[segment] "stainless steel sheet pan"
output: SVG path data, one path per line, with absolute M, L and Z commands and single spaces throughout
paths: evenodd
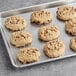
M 55 1 L 57 2 L 53 2 L 42 4 L 29 7 L 17 9 L 9 11 L 1 12 L 0 15 L 1 15 L 0 19 L 1 33 L 5 44 L 7 49 L 8 54 L 10 58 L 12 65 L 17 68 L 20 68 L 34 65 L 47 62 L 61 59 L 69 57 L 76 56 L 76 52 L 75 54 L 69 47 L 69 43 L 71 38 L 71 36 L 67 35 L 69 34 L 66 34 L 65 30 L 65 26 L 64 22 L 60 21 L 56 18 L 56 13 L 57 7 L 61 6 L 62 5 L 68 4 L 71 2 L 61 1 Z M 59 39 L 63 40 L 65 44 L 66 48 L 65 46 L 65 54 L 63 56 L 56 58 L 49 58 L 44 55 L 43 50 L 43 45 L 45 44 L 44 42 L 40 42 L 38 39 L 38 35 L 37 37 L 38 33 L 37 35 L 38 30 L 40 27 L 35 26 L 35 23 L 34 25 L 30 23 L 30 18 L 31 12 L 36 11 L 34 10 L 38 10 L 41 9 L 46 9 L 48 10 L 52 13 L 53 17 L 52 24 L 53 24 L 59 27 L 59 29 L 61 33 Z M 19 15 L 23 17 L 25 20 L 26 18 L 27 24 L 27 26 L 25 30 L 23 31 L 27 31 L 32 34 L 33 38 L 33 42 L 32 42 L 31 46 L 38 48 L 41 53 L 40 61 L 32 63 L 26 64 L 22 64 L 17 60 L 16 55 L 18 51 L 19 48 L 16 48 L 10 44 L 10 38 L 9 40 L 11 32 L 6 29 L 4 25 L 4 22 L 6 18 L 7 17 L 12 15 Z M 76 7 L 76 4 L 74 0 L 73 2 L 69 5 L 74 6 Z

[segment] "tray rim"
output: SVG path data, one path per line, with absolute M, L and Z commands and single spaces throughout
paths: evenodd
M 2 11 L 2 12 L 0 12 L 0 17 L 2 17 L 2 15 L 10 12 L 15 12 L 16 11 L 24 10 L 24 9 L 27 10 L 27 9 L 31 9 L 36 7 L 36 8 L 41 6 L 42 7 L 45 8 L 46 5 L 51 5 L 52 7 L 55 7 L 59 5 L 62 5 L 63 4 L 64 5 L 68 4 L 72 2 L 73 3 L 73 2 L 76 2 L 76 0 L 70 0 L 69 2 L 68 0 L 57 0 L 57 1 L 47 2 L 47 3 L 41 3 L 42 4 L 32 5 L 32 6 L 22 7 L 22 8 L 13 9 L 13 10 Z M 18 13 L 14 13 L 14 15 Z M 59 4 L 60 3 L 60 4 Z M 55 4 L 56 4 L 56 5 Z M 57 4 L 58 4 L 58 5 Z M 44 7 L 43 6 L 44 6 Z M 42 8 L 41 9 L 42 9 Z
M 4 36 L 3 33 L 4 35 L 2 27 L 0 25 L 0 31 L 5 44 L 9 57 L 12 65 L 16 68 L 21 68 L 35 65 L 41 64 L 47 62 L 54 61 L 66 58 L 76 56 L 76 54 L 69 55 L 65 56 L 52 59 L 50 59 L 42 61 L 29 64 L 28 65 L 26 64 L 20 66 L 15 64 L 15 63 L 10 55 L 9 51 L 7 50 L 10 50 L 8 43 L 6 39 L 6 38 L 5 34 Z M 43 6 L 51 4 L 55 4 L 60 2 L 64 4 L 63 5 L 67 4 L 68 3 L 64 0 L 60 1 L 62 0 L 58 1 L 56 1 L 45 3 L 32 6 L 20 8 L 6 11 L 0 12 L 0 16 L 5 13 L 9 13 L 9 12 L 21 10 L 26 9 L 24 10 L 31 8 L 42 6 Z M 72 0 L 74 1 L 76 0 Z M 0 21 L 0 23 L 1 23 L 1 22 Z

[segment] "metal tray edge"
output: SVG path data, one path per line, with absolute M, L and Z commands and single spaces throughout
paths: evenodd
M 8 56 L 9 54 L 9 59 L 10 59 L 13 66 L 16 67 L 18 66 L 13 62 L 11 55 L 10 57 L 10 54 L 8 50 L 10 50 L 8 43 L 5 38 L 5 35 L 2 34 L 4 34 L 2 28 L 0 28 L 0 31 L 5 44 L 7 50 Z
M 50 2 L 39 4 L 27 7 L 24 7 L 16 9 L 6 11 L 0 12 L 1 16 L 3 16 L 7 14 L 11 15 L 9 14 L 13 12 L 14 12 L 14 14 L 18 14 L 19 13 L 14 11 L 25 10 L 30 11 L 28 10 L 29 8 L 31 12 L 32 10 L 30 9 L 34 8 L 34 9 L 39 10 L 35 8 L 37 8 L 41 7 L 39 8 L 42 9 L 49 6 L 54 7 L 59 5 L 66 4 L 73 2 L 75 2 L 76 0 L 68 0 L 70 1 L 66 0 L 60 0 L 56 1 Z M 45 5 L 46 5 L 46 6 L 45 7 Z M 12 15 L 13 15 L 13 14 L 12 14 Z

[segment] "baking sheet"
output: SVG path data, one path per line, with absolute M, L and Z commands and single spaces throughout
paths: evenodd
M 72 51 L 69 47 L 69 43 L 72 36 L 68 35 L 65 31 L 65 26 L 64 22 L 60 21 L 56 18 L 56 13 L 57 7 L 51 7 L 53 8 L 49 7 L 51 8 L 44 8 L 46 9 L 52 13 L 53 17 L 52 22 L 49 24 L 52 24 L 58 26 L 59 29 L 61 34 L 60 35 L 59 39 L 63 40 L 65 45 L 65 54 L 63 56 L 56 58 L 49 58 L 44 55 L 43 51 L 43 47 L 45 43 L 46 42 L 42 42 L 38 40 L 38 29 L 42 26 L 38 26 L 35 24 L 31 24 L 30 22 L 30 18 L 31 12 L 25 12 L 25 13 L 20 11 L 23 11 L 19 9 L 20 10 L 13 10 L 15 11 L 11 13 L 14 14 L 14 12 L 17 12 L 17 15 L 22 16 L 27 22 L 27 27 L 22 31 L 26 31 L 30 33 L 31 35 L 32 33 L 33 40 L 32 44 L 30 46 L 38 48 L 41 54 L 40 60 L 37 62 L 26 64 L 22 64 L 17 60 L 16 56 L 19 49 L 20 48 L 16 48 L 10 44 L 10 36 L 12 32 L 7 30 L 4 26 L 4 22 L 6 18 L 7 16 L 8 18 L 8 15 L 9 11 L 5 13 L 2 14 L 1 21 L 1 33 L 3 37 L 3 39 L 5 43 L 7 50 L 8 54 L 13 65 L 15 67 L 21 68 L 22 67 L 31 66 L 37 64 L 44 63 L 45 62 L 52 61 L 60 59 L 69 57 L 74 56 L 76 55 L 76 53 Z M 76 6 L 76 3 L 71 3 L 73 4 L 69 4 L 72 6 Z M 22 9 L 25 10 L 27 9 Z

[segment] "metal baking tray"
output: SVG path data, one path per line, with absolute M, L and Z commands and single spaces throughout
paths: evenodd
M 71 36 L 70 37 L 67 33 L 66 35 L 65 29 L 65 25 L 64 22 L 60 21 L 56 18 L 56 11 L 58 6 L 59 8 L 59 6 L 71 3 L 70 5 L 75 6 L 76 6 L 76 4 L 74 0 L 72 0 L 73 2 L 62 1 L 58 1 L 47 3 L 42 4 L 29 7 L 17 9 L 9 11 L 1 12 L 0 15 L 1 16 L 0 19 L 0 28 L 3 39 L 6 46 L 9 57 L 13 66 L 17 68 L 20 68 L 34 65 L 43 63 L 47 62 L 61 59 L 69 57 L 76 56 L 76 52 L 75 54 L 69 47 L 69 43 Z M 44 55 L 43 50 L 43 45 L 45 44 L 44 42 L 40 42 L 38 39 L 38 35 L 37 37 L 38 33 L 37 35 L 38 30 L 40 27 L 35 26 L 35 23 L 34 25 L 30 23 L 30 18 L 31 12 L 38 10 L 39 10 L 42 9 L 46 9 L 50 11 L 52 13 L 53 17 L 52 24 L 53 24 L 59 27 L 59 29 L 61 33 L 59 38 L 64 41 L 66 47 L 65 48 L 65 54 L 63 56 L 56 58 L 49 58 Z M 22 64 L 17 60 L 16 55 L 18 51 L 19 48 L 15 48 L 15 47 L 11 45 L 9 40 L 11 32 L 7 30 L 4 26 L 4 22 L 6 18 L 7 17 L 12 15 L 19 15 L 23 17 L 25 20 L 26 18 L 27 24 L 27 26 L 25 30 L 23 31 L 26 31 L 32 34 L 33 38 L 33 41 L 31 45 L 29 45 L 37 48 L 38 48 L 41 53 L 41 56 L 39 61 L 37 62 L 26 64 Z

